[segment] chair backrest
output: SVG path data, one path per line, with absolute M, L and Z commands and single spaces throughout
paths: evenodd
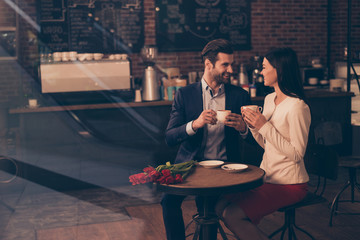
M 340 123 L 339 122 L 331 121 L 325 121 L 320 123 L 314 128 L 315 140 L 316 138 L 316 143 L 321 144 L 328 146 L 332 146 L 343 143 L 342 132 L 342 128 Z
M 342 154 L 344 151 L 344 143 L 342 126 L 340 122 L 332 121 L 323 121 L 319 123 L 314 127 L 314 131 L 315 143 L 325 145 L 330 147 L 338 153 Z
M 324 193 L 326 185 L 326 179 L 336 180 L 338 173 L 338 156 L 335 150 L 327 146 L 319 144 L 309 144 L 304 159 L 306 169 L 309 174 L 313 174 L 318 176 L 318 181 L 315 193 L 318 191 L 322 192 L 318 195 L 322 195 Z M 320 187 L 320 182 L 323 182 L 322 187 Z
M 18 167 L 16 162 L 17 161 L 9 157 L 1 156 L 0 157 L 0 183 L 9 183 L 14 180 L 17 176 L 18 172 Z
M 304 159 L 306 168 L 309 173 L 317 175 L 327 179 L 336 180 L 338 171 L 338 156 L 335 150 L 327 146 L 319 144 L 313 144 L 308 146 Z

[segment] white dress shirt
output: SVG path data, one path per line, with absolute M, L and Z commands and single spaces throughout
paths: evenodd
M 205 144 L 203 155 L 204 156 L 204 160 L 208 159 L 212 159 L 227 160 L 226 150 L 224 138 L 225 138 L 224 127 L 223 123 L 218 123 L 214 125 L 206 124 L 204 127 L 204 133 L 203 144 Z M 222 83 L 218 91 L 215 95 L 204 79 L 202 79 L 201 82 L 202 88 L 203 106 L 203 110 L 211 109 L 215 111 L 225 109 L 225 95 L 224 86 Z M 187 124 L 186 130 L 189 135 L 194 135 L 195 133 L 192 128 L 192 121 Z

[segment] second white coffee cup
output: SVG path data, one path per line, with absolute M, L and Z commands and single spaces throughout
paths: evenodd
M 254 111 L 260 110 L 258 111 L 261 112 L 262 112 L 262 107 L 261 106 L 253 105 L 245 105 L 247 106 L 242 106 L 241 109 L 250 109 Z
M 216 112 L 217 116 L 216 114 L 218 122 L 223 123 L 224 123 L 226 118 L 231 112 L 230 110 L 217 110 Z

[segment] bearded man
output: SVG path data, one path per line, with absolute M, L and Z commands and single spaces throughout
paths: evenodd
M 239 139 L 241 137 L 245 138 L 248 133 L 247 127 L 240 114 L 242 106 L 251 104 L 249 93 L 240 87 L 231 85 L 230 80 L 233 70 L 234 59 L 232 46 L 229 41 L 222 39 L 217 39 L 208 43 L 204 48 L 201 53 L 204 66 L 204 74 L 200 82 L 195 83 L 179 89 L 175 96 L 170 115 L 170 119 L 166 131 L 166 141 L 169 146 L 180 144 L 175 163 L 179 163 L 191 160 L 195 160 L 200 161 L 212 159 L 234 162 L 240 162 Z M 163 218 L 168 240 L 185 240 L 185 232 L 181 206 L 186 196 L 164 194 L 161 203 L 163 211 Z M 218 123 L 216 115 L 216 110 L 231 110 L 224 123 Z M 200 216 L 202 213 L 202 197 L 196 197 L 196 202 Z M 217 226 L 214 225 L 210 240 L 216 239 Z M 210 204 L 214 206 L 217 200 L 216 196 Z

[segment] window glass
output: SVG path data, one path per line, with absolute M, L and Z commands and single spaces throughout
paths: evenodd
M 14 31 L 0 31 L 0 57 L 16 57 L 16 32 Z

